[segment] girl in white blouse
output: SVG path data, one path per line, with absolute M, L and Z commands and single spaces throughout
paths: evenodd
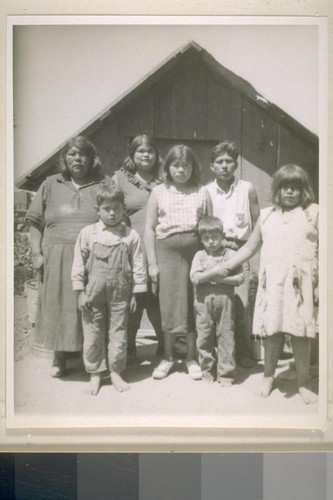
M 175 366 L 174 355 L 174 345 L 177 334 L 185 334 L 187 347 L 186 362 L 188 372 L 195 381 L 201 379 L 201 370 L 196 360 L 194 311 L 193 310 L 193 293 L 189 275 L 190 268 L 193 257 L 199 248 L 199 242 L 197 232 L 198 222 L 203 215 L 211 213 L 205 188 L 199 185 L 199 166 L 192 150 L 184 145 L 176 145 L 169 151 L 163 165 L 163 183 L 153 189 L 148 202 L 145 238 L 145 245 L 148 263 L 148 272 L 153 283 L 158 286 L 164 339 L 164 357 L 153 373 L 154 379 L 164 379 Z

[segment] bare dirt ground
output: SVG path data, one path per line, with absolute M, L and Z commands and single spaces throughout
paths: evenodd
M 258 362 L 253 369 L 238 368 L 235 384 L 229 388 L 221 388 L 217 383 L 207 384 L 201 381 L 195 382 L 187 374 L 184 362 L 179 360 L 176 369 L 166 379 L 159 381 L 152 379 L 152 371 L 158 361 L 155 356 L 156 343 L 142 334 L 138 337 L 138 362 L 128 367 L 123 377 L 132 385 L 127 393 L 118 393 L 111 384 L 109 377 L 105 378 L 102 388 L 97 396 L 90 396 L 88 389 L 88 378 L 80 358 L 72 359 L 68 362 L 68 373 L 63 379 L 52 379 L 49 375 L 51 363 L 50 354 L 36 356 L 36 351 L 31 351 L 30 346 L 32 331 L 28 318 L 25 297 L 15 296 L 14 400 L 14 415 L 20 418 L 27 418 L 32 425 L 41 417 L 48 427 L 61 425 L 57 419 L 70 417 L 78 420 L 83 417 L 85 425 L 119 425 L 124 421 L 128 425 L 164 425 L 167 420 L 178 426 L 187 425 L 197 418 L 200 425 L 225 425 L 229 418 L 238 420 L 241 426 L 248 417 L 259 421 L 261 417 L 269 419 L 274 425 L 276 418 L 287 419 L 292 415 L 301 421 L 301 417 L 315 417 L 318 413 L 318 404 L 305 405 L 298 394 L 295 380 L 283 380 L 279 375 L 289 369 L 290 360 L 281 360 L 278 367 L 276 383 L 269 398 L 261 398 L 257 394 L 263 371 L 263 361 Z M 314 389 L 318 386 L 318 379 L 313 378 Z

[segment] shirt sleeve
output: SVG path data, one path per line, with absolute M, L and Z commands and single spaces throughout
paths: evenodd
M 136 231 L 132 229 L 131 232 L 130 255 L 132 267 L 133 281 L 133 293 L 141 293 L 147 291 L 147 283 L 146 268 L 144 264 L 143 253 L 142 253 L 140 237 Z
M 71 275 L 72 285 L 73 290 L 85 290 L 85 284 L 86 278 L 85 265 L 90 253 L 89 236 L 89 232 L 85 229 L 81 230 L 75 244 L 74 251 L 74 255 Z
M 45 219 L 44 214 L 47 202 L 48 196 L 48 183 L 47 178 L 41 185 L 38 190 L 33 199 L 30 205 L 26 215 L 26 220 L 33 223 L 37 225 L 40 230 L 43 231 L 45 224 Z
M 195 255 L 192 261 L 190 272 L 190 280 L 192 281 L 196 274 L 197 273 L 202 271 L 203 270 L 201 261 L 200 257 L 201 253 L 201 251 L 198 251 Z

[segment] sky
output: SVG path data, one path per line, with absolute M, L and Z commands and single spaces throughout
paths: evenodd
M 56 150 L 60 144 L 90 121 L 105 108 L 151 73 L 169 57 L 180 50 L 192 40 L 208 51 L 218 62 L 251 83 L 261 95 L 281 108 L 314 133 L 319 133 L 319 62 L 318 27 L 314 25 L 242 25 L 238 24 L 166 25 L 113 25 L 96 25 L 91 22 L 86 25 L 63 24 L 59 25 L 14 25 L 13 46 L 13 101 L 14 123 L 14 179 L 20 178 Z

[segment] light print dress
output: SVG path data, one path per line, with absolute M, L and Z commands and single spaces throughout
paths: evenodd
M 253 335 L 267 336 L 282 332 L 300 337 L 315 337 L 316 329 L 316 308 L 314 304 L 314 289 L 318 283 L 318 220 L 319 208 L 317 204 L 312 204 L 304 210 L 300 207 L 284 212 L 278 208 L 269 207 L 262 210 L 260 220 L 263 243 L 261 253 L 258 290 L 256 300 L 253 324 Z

